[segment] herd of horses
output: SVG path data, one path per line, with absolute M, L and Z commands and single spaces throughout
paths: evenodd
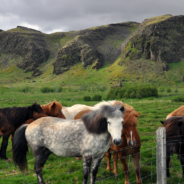
M 0 151 L 0 157 L 3 159 L 7 159 L 6 152 L 9 138 L 11 134 L 13 159 L 15 164 L 18 165 L 21 171 L 27 170 L 27 161 L 26 156 L 28 149 L 28 144 L 31 149 L 35 158 L 35 169 L 37 176 L 38 184 L 44 184 L 42 173 L 42 169 L 50 154 L 53 153 L 59 156 L 70 157 L 83 157 L 83 184 L 87 184 L 89 175 L 91 173 L 90 182 L 91 184 L 95 183 L 96 175 L 98 171 L 98 167 L 104 155 L 107 159 L 107 170 L 111 172 L 111 164 L 110 166 L 111 155 L 113 155 L 113 171 L 114 175 L 118 175 L 117 166 L 118 157 L 121 162 L 123 171 L 125 175 L 125 184 L 129 184 L 128 173 L 127 156 L 132 155 L 133 162 L 135 166 L 136 176 L 136 183 L 141 184 L 140 155 L 141 140 L 137 128 L 139 113 L 131 106 L 120 101 L 113 100 L 111 101 L 103 101 L 93 106 L 78 104 L 68 107 L 63 107 L 60 102 L 54 101 L 45 105 L 34 104 L 27 107 L 9 107 L 0 109 L 0 135 L 3 138 Z M 184 146 L 183 138 L 184 132 L 184 106 L 181 106 L 167 116 L 166 120 L 161 122 L 166 129 L 166 136 L 167 140 L 166 145 L 167 176 L 170 177 L 169 169 L 170 155 L 177 153 L 184 173 L 184 150 L 180 149 Z

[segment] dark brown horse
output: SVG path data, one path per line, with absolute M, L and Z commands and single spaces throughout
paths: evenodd
M 166 129 L 166 160 L 167 170 L 166 168 L 167 173 L 167 177 L 170 177 L 169 167 L 170 157 L 171 156 L 175 153 L 178 154 L 178 157 L 180 161 L 182 167 L 183 173 L 183 177 L 184 175 L 184 117 L 180 116 L 174 116 L 164 120 L 166 121 L 161 121 L 161 122 Z
M 6 151 L 8 144 L 8 139 L 11 133 L 13 136 L 17 128 L 23 124 L 31 119 L 35 120 L 41 117 L 45 117 L 47 116 L 43 111 L 40 105 L 39 105 L 35 103 L 35 104 L 32 105 L 27 107 L 9 107 L 0 109 L 0 132 L 3 137 L 3 140 L 1 146 L 0 153 L 0 157 L 3 159 L 7 159 L 6 155 Z
M 138 121 L 137 117 L 141 114 L 137 113 L 132 106 L 123 103 L 119 101 L 117 101 L 115 105 L 119 103 L 124 106 L 126 110 L 125 113 L 123 125 L 122 138 L 122 144 L 119 146 L 114 146 L 112 143 L 109 150 L 106 154 L 107 160 L 107 171 L 111 171 L 110 161 L 111 157 L 111 153 L 109 152 L 113 152 L 113 163 L 114 167 L 113 171 L 114 175 L 117 175 L 117 166 L 118 156 L 120 160 L 122 165 L 125 176 L 125 184 L 129 184 L 128 175 L 128 168 L 127 161 L 126 157 L 129 155 L 132 155 L 133 162 L 136 168 L 136 178 L 137 184 L 141 184 L 142 183 L 140 175 L 140 162 L 139 164 L 140 158 L 140 151 L 141 143 L 139 134 L 137 128 L 136 128 Z M 85 110 L 80 112 L 76 115 L 74 119 L 81 119 L 82 115 L 86 114 L 87 113 L 91 111 L 89 110 Z
M 61 103 L 57 102 L 58 101 L 54 101 L 50 103 L 45 105 L 41 105 L 41 107 L 44 113 L 49 116 L 62 118 L 65 119 L 66 119 L 61 110 L 62 110 L 62 106 Z M 32 123 L 35 119 L 30 119 L 25 122 L 22 124 L 28 124 Z M 11 136 L 11 143 L 13 140 L 13 133 Z

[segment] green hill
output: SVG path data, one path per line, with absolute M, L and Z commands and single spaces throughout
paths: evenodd
M 110 87 L 120 83 L 124 85 L 148 83 L 162 85 L 162 84 L 173 85 L 182 85 L 181 77 L 184 75 L 184 54 L 184 16 L 179 16 L 165 15 L 144 20 L 141 24 L 134 22 L 129 22 L 113 24 L 90 28 L 85 30 L 65 32 L 59 32 L 51 34 L 45 34 L 35 30 L 19 26 L 17 28 L 0 32 L 0 85 L 5 86 L 15 82 L 17 86 L 27 84 L 35 86 L 51 85 L 74 86 L 99 84 L 100 85 L 106 85 Z

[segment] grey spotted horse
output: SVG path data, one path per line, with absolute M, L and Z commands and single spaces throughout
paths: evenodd
M 120 145 L 122 140 L 121 137 L 123 126 L 124 117 L 125 109 L 122 105 L 118 104 L 115 107 L 111 105 L 105 105 L 98 109 L 86 114 L 79 120 L 64 120 L 59 118 L 51 117 L 47 117 L 41 118 L 35 121 L 29 125 L 24 125 L 19 128 L 16 132 L 13 141 L 13 155 L 14 163 L 19 166 L 20 170 L 23 171 L 27 169 L 27 163 L 26 154 L 28 150 L 28 143 L 35 157 L 35 168 L 38 180 L 38 184 L 45 184 L 42 175 L 42 169 L 51 152 L 59 156 L 70 157 L 83 157 L 83 184 L 87 184 L 90 168 L 91 166 L 91 173 L 90 184 L 94 184 L 99 165 L 105 153 L 109 148 L 111 144 L 111 137 L 114 144 L 116 145 Z

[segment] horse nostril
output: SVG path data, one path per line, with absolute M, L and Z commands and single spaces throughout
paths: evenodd
M 137 143 L 136 139 L 134 142 L 134 145 L 138 144 Z
M 122 139 L 117 139 L 113 140 L 114 145 L 120 145 L 122 141 Z

